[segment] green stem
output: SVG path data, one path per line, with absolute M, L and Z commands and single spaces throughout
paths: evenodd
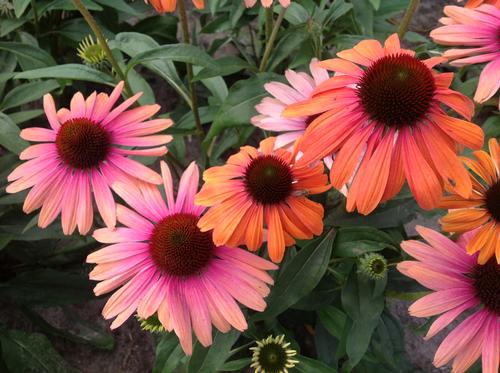
M 37 37 L 39 33 L 39 21 L 38 12 L 36 7 L 35 0 L 31 0 L 31 6 L 33 10 L 34 17 L 35 33 Z
M 125 75 L 114 57 L 104 36 L 100 28 L 94 18 L 87 9 L 81 0 L 73 0 L 74 5 L 76 6 L 84 18 L 87 23 L 94 33 L 99 43 L 104 50 L 108 59 L 120 80 L 124 81 L 125 87 L 125 91 L 128 97 L 132 97 L 133 93 L 129 85 Z
M 192 105 L 192 109 L 197 130 L 199 136 L 204 137 L 205 133 L 201 123 L 198 106 L 198 100 L 196 91 L 195 86 L 193 82 L 193 72 L 192 65 L 186 62 L 186 66 L 188 81 L 189 88 L 191 96 Z M 190 44 L 189 26 L 186 13 L 185 0 L 178 1 L 180 21 L 182 30 L 183 38 L 184 43 Z
M 275 23 L 270 37 L 267 43 L 261 63 L 259 69 L 260 72 L 264 71 L 266 67 L 273 48 L 274 43 L 278 33 L 279 29 L 284 17 L 287 8 L 283 7 L 282 7 L 280 12 L 278 18 Z
M 410 24 L 414 14 L 420 2 L 420 0 L 410 0 L 410 2 L 407 8 L 404 16 L 400 24 L 398 31 L 398 35 L 400 39 L 404 39 L 403 38 L 408 30 Z
M 268 8 L 265 8 L 265 36 L 266 46 L 269 41 L 271 35 L 273 24 L 273 11 L 272 6 Z

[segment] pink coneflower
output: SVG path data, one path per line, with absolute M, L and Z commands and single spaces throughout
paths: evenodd
M 222 332 L 228 332 L 231 326 L 240 331 L 247 329 L 246 319 L 236 301 L 254 310 L 263 311 L 267 305 L 263 299 L 269 292 L 268 284 L 273 284 L 273 280 L 265 271 L 278 269 L 274 264 L 242 249 L 214 245 L 211 232 L 201 232 L 197 225 L 200 216 L 204 208 L 193 205 L 194 197 L 198 187 L 199 170 L 193 161 L 181 177 L 177 195 L 175 200 L 170 170 L 163 161 L 161 167 L 166 203 L 156 186 L 140 182 L 136 186 L 118 183 L 115 191 L 136 211 L 117 205 L 117 220 L 126 227 L 97 229 L 93 235 L 97 241 L 111 245 L 89 255 L 86 261 L 98 264 L 90 274 L 91 280 L 102 281 L 93 289 L 97 296 L 120 288 L 109 299 L 103 310 L 103 315 L 106 319 L 115 318 L 110 328 L 117 328 L 136 311 L 140 318 L 145 319 L 156 313 L 165 329 L 175 331 L 186 354 L 192 354 L 192 330 L 204 347 L 212 343 L 211 323 Z
M 20 155 L 20 160 L 28 160 L 16 168 L 7 178 L 11 183 L 5 190 L 9 193 L 15 193 L 32 187 L 24 203 L 23 209 L 27 214 L 41 207 L 38 225 L 42 228 L 47 227 L 61 213 L 62 226 L 64 234 L 71 234 L 77 226 L 81 234 L 85 234 L 90 230 L 93 220 L 92 192 L 101 217 L 108 227 L 114 227 L 116 221 L 115 204 L 109 185 L 118 180 L 141 180 L 155 184 L 161 184 L 161 176 L 140 163 L 127 157 L 128 155 L 145 156 L 162 156 L 168 151 L 164 145 L 172 140 L 170 135 L 155 135 L 173 124 L 169 119 L 147 120 L 160 109 L 160 105 L 147 105 L 127 110 L 142 94 L 138 93 L 112 109 L 122 92 L 124 82 L 120 82 L 110 95 L 94 92 L 87 99 L 79 92 L 73 96 L 69 109 L 63 108 L 56 112 L 54 101 L 50 94 L 44 95 L 44 109 L 51 128 L 29 128 L 22 130 L 20 135 L 23 139 L 42 143 L 28 147 Z M 128 147 L 147 147 L 147 149 L 132 149 Z
M 275 146 L 278 148 L 282 147 L 291 148 L 296 140 L 302 135 L 315 116 L 306 116 L 286 118 L 281 115 L 284 110 L 288 105 L 308 99 L 316 86 L 329 79 L 327 70 L 318 66 L 318 59 L 313 59 L 309 65 L 311 76 L 303 72 L 296 72 L 292 70 L 286 70 L 285 76 L 289 83 L 288 85 L 275 81 L 265 84 L 266 91 L 274 97 L 266 97 L 255 107 L 259 115 L 255 116 L 251 119 L 252 124 L 265 130 L 277 132 L 282 132 L 276 138 Z
M 271 7 L 273 0 L 260 0 L 262 6 L 266 7 L 267 8 Z M 257 2 L 257 0 L 244 0 L 245 6 L 248 7 L 253 7 Z M 280 5 L 286 8 L 287 7 L 290 5 L 291 0 L 279 0 Z
M 450 64 L 460 67 L 480 63 L 487 63 L 480 75 L 477 89 L 474 97 L 475 101 L 482 103 L 491 98 L 500 88 L 500 10 L 494 6 L 485 4 L 473 9 L 468 9 L 456 6 L 446 6 L 443 11 L 448 17 L 441 18 L 441 23 L 446 25 L 433 30 L 430 34 L 434 41 L 440 44 L 452 46 L 462 46 L 467 48 L 457 49 L 448 49 L 443 56 L 453 60 Z
M 416 227 L 419 233 L 429 244 L 416 241 L 404 241 L 401 248 L 418 261 L 406 261 L 398 264 L 399 271 L 435 292 L 425 296 L 410 306 L 409 311 L 411 315 L 418 317 L 428 317 L 440 315 L 432 324 L 425 338 L 429 339 L 445 328 L 464 312 L 468 311 L 467 316 L 443 341 L 435 354 L 434 365 L 439 368 L 453 359 L 453 373 L 465 372 L 482 354 L 482 367 L 484 373 L 498 373 L 500 356 L 500 266 L 493 257 L 484 265 L 477 264 L 477 253 L 471 256 L 467 254 L 466 247 L 473 235 L 467 233 L 460 238 L 457 243 L 434 231 L 423 227 Z
M 481 5 L 482 4 L 489 4 L 494 5 L 498 7 L 500 7 L 500 0 L 467 0 L 466 4 L 465 5 L 466 8 L 475 8 Z M 463 0 L 458 0 L 458 2 L 463 2 Z

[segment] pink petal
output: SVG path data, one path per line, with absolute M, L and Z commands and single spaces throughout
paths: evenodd
M 56 132 L 50 129 L 41 128 L 35 127 L 29 127 L 31 128 L 26 128 L 20 131 L 20 137 L 25 140 L 29 141 L 44 142 L 54 142 L 56 138 Z
M 194 197 L 196 193 L 198 188 L 199 176 L 199 171 L 197 166 L 194 160 L 183 173 L 180 180 L 179 185 L 175 207 L 177 212 L 185 212 L 190 213 L 195 209 L 194 202 Z
M 70 109 L 72 117 L 73 118 L 83 118 L 85 115 L 86 109 L 85 100 L 81 92 L 77 92 L 72 98 L 70 104 Z
M 495 314 L 491 314 L 489 318 L 489 326 L 487 325 L 484 331 L 484 335 L 482 364 L 483 372 L 486 373 L 496 373 L 499 371 L 500 359 L 500 322 Z
M 173 187 L 173 183 L 171 173 L 169 168 L 167 164 L 163 161 L 160 162 L 160 163 L 162 179 L 167 202 L 167 206 L 169 210 L 173 210 L 175 206 L 174 194 Z
M 161 184 L 162 180 L 160 175 L 144 165 L 138 162 L 131 159 L 113 154 L 107 158 L 111 163 L 120 169 L 124 172 L 134 177 L 156 185 Z
M 45 114 L 47 118 L 52 129 L 56 131 L 60 129 L 60 123 L 58 119 L 54 100 L 52 96 L 53 95 L 47 94 L 43 96 L 43 105 Z
M 102 243 L 110 243 L 131 242 L 135 242 L 146 241 L 150 239 L 150 235 L 131 228 L 118 227 L 112 230 L 105 228 L 101 228 L 94 231 L 93 236 L 96 240 Z
M 116 102 L 120 97 L 124 86 L 124 82 L 122 81 L 117 84 L 117 85 L 112 92 L 109 97 L 105 94 L 98 94 L 97 98 L 93 113 L 93 118 L 92 118 L 95 122 L 100 123 L 109 113 L 111 109 Z
M 484 102 L 493 96 L 497 92 L 500 87 L 500 55 L 497 59 L 487 64 L 481 73 L 477 89 L 474 98 L 475 101 L 480 103 Z
M 199 281 L 195 278 L 192 278 L 184 283 L 184 293 L 191 318 L 193 329 L 199 341 L 205 348 L 212 345 L 211 320 L 205 296 L 203 292 L 204 288 L 200 289 Z
M 430 339 L 438 333 L 445 328 L 452 322 L 461 314 L 468 309 L 476 306 L 479 303 L 474 299 L 462 304 L 462 305 L 444 313 L 435 320 L 431 325 L 425 337 L 426 340 Z
M 144 253 L 149 253 L 149 243 L 130 242 L 124 241 L 124 242 L 116 244 L 109 245 L 92 253 L 87 256 L 87 263 L 104 263 L 111 262 L 120 261 L 124 259 Z
M 90 179 L 89 174 L 84 171 L 79 173 L 78 187 L 79 191 L 77 206 L 77 219 L 78 227 L 80 234 L 85 235 L 90 229 L 92 225 L 93 219 L 93 211 L 91 195 L 90 183 Z
M 65 183 L 67 184 L 65 194 L 62 201 L 61 223 L 62 225 L 63 233 L 67 235 L 72 234 L 76 228 L 77 224 L 77 204 L 79 191 L 78 188 L 78 175 L 70 173 L 66 177 Z
M 475 296 L 471 289 L 463 288 L 455 288 L 451 289 L 437 291 L 425 296 L 418 300 L 409 307 L 409 311 L 412 316 L 421 317 L 428 317 L 443 313 L 452 309 L 458 307 L 474 298 Z
M 111 191 L 104 178 L 95 168 L 91 172 L 91 179 L 93 192 L 97 207 L 102 218 L 107 227 L 111 229 L 115 227 L 116 223 L 116 206 Z
M 116 208 L 116 212 L 117 220 L 124 225 L 130 228 L 133 228 L 142 232 L 146 234 L 150 234 L 154 228 L 153 224 L 152 224 L 146 219 L 134 211 L 122 205 L 117 204 Z
M 459 351 L 467 345 L 480 329 L 482 327 L 488 313 L 484 311 L 478 311 L 470 316 L 453 330 L 444 340 L 439 347 L 435 355 L 434 364 L 437 367 L 441 367 L 455 357 Z
M 185 286 L 180 280 L 173 278 L 170 282 L 168 288 L 167 299 L 169 306 L 170 315 L 175 333 L 179 336 L 180 343 L 186 355 L 192 355 L 192 331 L 190 314 L 189 309 L 186 303 L 185 294 Z

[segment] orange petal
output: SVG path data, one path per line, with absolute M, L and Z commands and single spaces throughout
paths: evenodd
M 400 131 L 400 136 L 403 136 L 402 142 L 403 148 L 402 147 L 403 162 L 406 178 L 415 198 L 420 206 L 425 209 L 432 209 L 436 207 L 441 199 L 442 195 L 442 187 L 435 173 L 426 161 L 411 135 L 406 128 Z
M 360 67 L 353 63 L 349 61 L 339 58 L 327 59 L 329 60 L 320 61 L 318 65 L 319 66 L 328 70 L 334 71 L 353 76 L 357 77 L 361 77 L 364 72 Z
M 355 182 L 360 184 L 359 190 L 357 194 L 357 208 L 360 213 L 366 215 L 373 211 L 378 205 L 384 193 L 387 183 L 390 170 L 391 161 L 394 139 L 394 130 L 388 132 L 380 142 L 372 155 L 366 165 L 366 172 L 360 175 L 360 177 L 356 178 Z M 372 170 L 375 172 L 368 172 Z
M 472 149 L 478 149 L 482 148 L 484 140 L 484 132 L 480 127 L 470 122 L 451 117 L 441 114 L 435 114 L 430 117 L 442 130 L 459 143 L 464 145 Z
M 449 232 L 466 232 L 476 228 L 484 224 L 490 219 L 490 215 L 487 210 L 479 208 L 470 208 L 472 209 L 467 209 L 451 210 L 448 214 L 441 218 L 442 230 Z
M 276 263 L 281 262 L 284 256 L 285 246 L 285 239 L 283 229 L 279 215 L 278 210 L 274 207 L 266 206 L 265 211 L 266 220 L 266 224 L 268 229 L 268 249 L 269 255 L 272 261 Z
M 427 147 L 430 155 L 437 170 L 444 180 L 450 183 L 453 187 L 454 191 L 462 197 L 467 198 L 471 195 L 472 189 L 472 182 L 469 174 L 457 156 L 455 152 L 450 149 L 446 143 L 439 128 L 430 125 L 430 126 L 421 127 L 415 130 L 414 133 L 420 136 Z

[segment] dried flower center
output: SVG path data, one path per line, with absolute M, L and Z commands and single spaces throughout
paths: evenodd
M 258 360 L 260 365 L 263 369 L 263 372 L 270 373 L 276 373 L 283 372 L 287 365 L 288 357 L 285 349 L 280 344 L 276 343 L 270 343 L 263 346 L 260 350 L 260 354 Z
M 486 207 L 488 211 L 494 219 L 498 222 L 500 222 L 500 181 L 498 181 L 490 187 L 487 191 L 485 197 L 485 201 Z
M 365 72 L 358 86 L 357 93 L 366 112 L 371 118 L 389 127 L 398 127 L 414 124 L 424 116 L 430 107 L 435 90 L 435 85 L 431 70 L 422 62 L 411 56 L 404 54 L 398 54 L 383 57 L 371 65 Z
M 289 166 L 284 160 L 277 156 L 273 155 L 261 155 L 253 160 L 247 167 L 245 172 L 244 179 L 245 185 L 248 192 L 257 202 L 264 204 L 274 204 L 282 202 L 291 194 L 292 190 L 293 177 Z
M 110 134 L 99 124 L 95 123 L 88 119 L 84 118 L 75 118 L 67 121 L 62 124 L 56 137 L 56 146 L 59 155 L 66 164 L 78 169 L 86 169 L 98 166 L 101 161 L 105 160 L 108 154 L 111 143 Z
M 489 310 L 496 313 L 500 316 L 500 264 L 498 264 L 495 257 L 492 257 L 486 264 L 482 265 L 476 264 L 473 270 L 472 276 L 474 280 L 474 284 L 476 295 L 485 307 Z
M 213 255 L 214 245 L 211 232 L 201 232 L 197 225 L 198 219 L 195 215 L 183 213 L 177 213 L 166 217 L 156 224 L 150 242 L 150 249 L 153 260 L 158 267 L 162 269 L 165 273 L 176 276 L 188 276 L 199 272 L 206 267 Z

